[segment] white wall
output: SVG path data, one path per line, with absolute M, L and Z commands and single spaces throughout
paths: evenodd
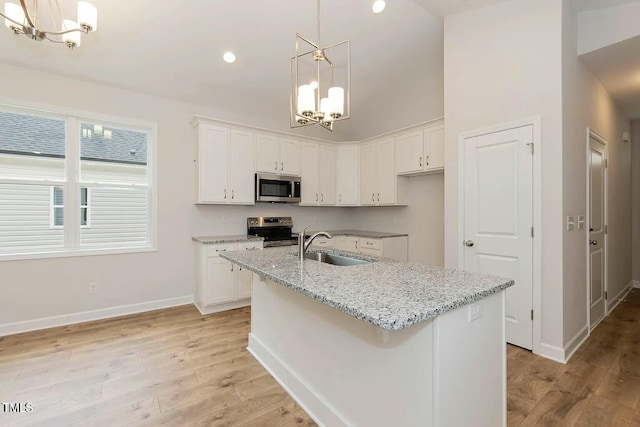
M 563 346 L 562 315 L 563 304 L 562 281 L 562 129 L 561 32 L 562 0 L 511 0 L 469 12 L 445 17 L 445 54 L 444 59 L 445 81 L 446 152 L 445 177 L 445 265 L 452 268 L 458 266 L 457 251 L 463 236 L 458 236 L 458 206 L 457 151 L 458 137 L 461 133 L 540 115 L 542 129 L 540 150 L 543 168 L 542 181 L 542 235 L 544 258 L 542 262 L 542 343 L 557 348 Z
M 580 60 L 577 55 L 578 35 L 578 20 L 568 1 L 564 1 L 563 15 L 563 96 L 563 217 L 585 215 L 587 211 L 587 154 L 586 129 L 590 128 L 608 141 L 609 159 L 608 177 L 609 181 L 608 214 L 608 272 L 607 276 L 609 303 L 613 302 L 631 280 L 631 176 L 631 144 L 622 144 L 622 132 L 629 129 L 629 122 L 619 114 L 613 101 L 605 89 Z M 587 271 L 586 242 L 589 224 L 583 230 L 563 231 L 563 291 L 564 345 L 588 326 L 586 302 L 587 298 Z
M 640 281 L 640 120 L 636 120 L 632 122 L 631 133 L 631 143 L 632 183 L 632 277 L 634 281 Z
M 581 12 L 578 16 L 578 35 L 577 46 L 578 54 L 584 54 L 619 42 L 640 35 L 640 29 L 638 26 L 638 16 L 640 16 L 640 2 L 635 2 L 614 7 L 603 8 Z
M 190 240 L 193 234 L 219 234 L 246 233 L 246 216 L 264 214 L 291 214 L 298 225 L 309 221 L 328 228 L 344 228 L 345 209 L 332 208 L 328 209 L 265 205 L 238 208 L 194 205 L 195 174 L 193 166 L 195 147 L 190 121 L 195 114 L 246 123 L 245 118 L 225 110 L 180 103 L 87 82 L 83 82 L 30 70 L 0 64 L 0 94 L 5 98 L 34 103 L 75 109 L 154 122 L 158 122 L 158 251 L 148 253 L 0 262 L 0 280 L 2 291 L 0 302 L 0 325 L 46 317 L 192 295 L 195 277 L 194 243 Z M 98 282 L 98 294 L 88 295 L 88 282 Z M 221 224 L 220 219 L 224 216 L 231 218 L 229 224 Z M 279 130 L 289 131 L 287 122 Z
M 355 208 L 351 211 L 356 215 L 354 221 L 354 228 L 377 231 L 388 231 L 405 233 L 409 234 L 409 261 L 433 265 L 444 266 L 444 173 L 432 174 L 408 178 L 408 207 L 367 207 Z

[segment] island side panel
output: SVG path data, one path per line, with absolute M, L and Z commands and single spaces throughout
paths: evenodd
M 320 426 L 433 426 L 434 373 L 433 322 L 429 320 L 405 329 L 388 332 L 387 341 L 381 329 L 336 310 L 279 284 L 263 280 L 259 275 L 254 275 L 253 287 L 251 331 L 249 339 L 249 350 Z
M 506 346 L 505 323 L 505 290 L 473 303 L 454 310 L 436 318 L 434 322 L 434 333 L 436 349 L 435 367 L 437 380 L 435 402 L 437 425 L 452 427 L 460 426 L 491 427 L 506 426 Z

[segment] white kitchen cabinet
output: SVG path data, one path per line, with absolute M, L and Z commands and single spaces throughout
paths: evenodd
M 360 153 L 360 201 L 362 205 L 401 205 L 406 204 L 406 183 L 404 177 L 397 178 L 395 171 L 395 142 L 393 138 L 388 138 L 378 141 L 365 144 L 361 146 Z
M 280 138 L 272 135 L 258 134 L 256 138 L 256 171 L 276 174 L 300 176 L 301 170 L 301 161 L 300 157 L 301 151 L 301 145 L 299 141 L 289 138 Z
M 407 261 L 408 257 L 408 241 L 407 236 L 403 236 L 383 238 L 374 238 L 355 236 L 347 236 L 346 241 L 348 251 L 367 255 L 371 255 L 386 258 L 394 259 L 402 261 Z
M 254 154 L 255 146 L 253 133 L 241 130 L 229 129 L 200 122 L 197 127 L 197 203 L 218 204 L 235 204 L 250 205 L 254 204 Z
M 396 137 L 396 174 L 407 175 L 442 171 L 444 167 L 444 125 L 438 125 L 406 134 Z
M 303 143 L 301 157 L 302 195 L 301 205 L 336 205 L 336 151 L 335 147 L 312 143 Z
M 206 245 L 198 243 L 197 254 L 197 267 L 195 297 L 196 306 L 202 314 L 207 314 L 250 305 L 250 301 L 253 275 L 250 271 L 234 265 L 219 256 L 220 252 L 238 250 L 256 250 L 262 248 L 262 241 L 257 242 L 248 242 L 217 244 Z
M 359 204 L 360 194 L 360 190 L 359 186 L 360 180 L 360 151 L 358 145 L 338 145 L 336 152 L 336 204 L 346 206 L 355 206 Z

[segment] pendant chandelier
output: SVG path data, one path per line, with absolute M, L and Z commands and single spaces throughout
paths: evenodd
M 325 47 L 321 47 L 320 34 L 320 0 L 317 0 L 317 44 L 297 33 L 295 55 L 291 60 L 292 93 L 291 98 L 291 128 L 318 124 L 328 130 L 332 131 L 334 122 L 350 118 L 350 44 L 349 40 Z
M 20 0 L 20 4 L 5 1 L 4 8 L 4 13 L 0 12 L 0 16 L 5 17 L 5 26 L 11 30 L 16 35 L 23 34 L 35 41 L 47 40 L 51 42 L 66 44 L 70 50 L 81 45 L 81 33 L 88 33 L 97 29 L 97 8 L 86 1 L 77 1 L 77 22 L 67 19 L 63 19 L 62 12 L 58 0 L 48 0 L 53 26 L 53 30 L 43 30 L 41 26 L 41 12 L 38 0 L 29 0 L 30 8 L 27 4 L 28 0 Z

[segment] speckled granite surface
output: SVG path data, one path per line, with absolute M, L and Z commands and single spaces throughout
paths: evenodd
M 475 274 L 433 266 L 395 261 L 335 250 L 322 250 L 327 253 L 342 254 L 375 262 L 345 267 L 331 265 L 312 260 L 298 261 L 295 247 L 283 247 L 249 251 L 236 251 L 221 253 L 221 257 L 259 274 L 268 279 L 297 291 L 343 312 L 384 329 L 394 330 L 403 329 L 461 306 L 478 300 L 514 285 L 512 280 L 485 275 Z
M 209 244 L 232 243 L 239 242 L 256 241 L 260 241 L 265 240 L 261 237 L 244 235 L 227 235 L 225 236 L 200 236 L 192 237 L 192 240 L 204 244 Z
M 344 235 L 361 237 L 368 238 L 384 238 L 399 237 L 408 236 L 408 234 L 402 233 L 394 233 L 382 232 L 359 230 L 321 230 L 329 233 L 330 235 L 335 236 Z M 307 231 L 306 235 L 308 236 L 312 235 L 316 231 Z

